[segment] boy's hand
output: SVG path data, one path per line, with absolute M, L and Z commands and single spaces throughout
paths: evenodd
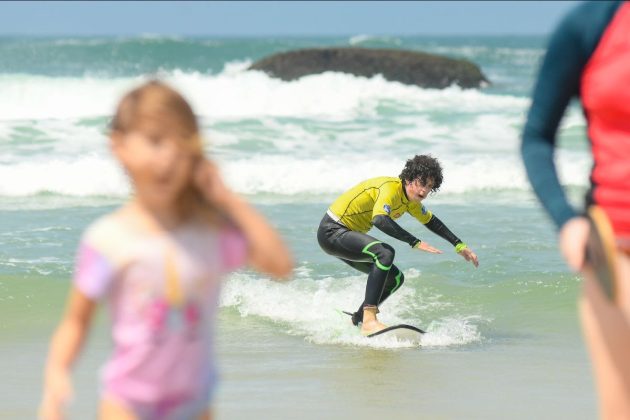
M 472 262 L 472 264 L 477 268 L 479 264 L 477 255 L 469 248 L 467 247 L 458 252 L 459 256 L 460 255 L 467 261 Z
M 413 248 L 423 251 L 436 254 L 440 254 L 443 253 L 442 251 L 436 248 L 435 248 L 423 241 L 421 241 Z

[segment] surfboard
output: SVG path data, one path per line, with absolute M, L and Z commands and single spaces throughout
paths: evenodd
M 404 340 L 413 342 L 420 343 L 423 334 L 426 332 L 417 327 L 411 325 L 405 324 L 397 324 L 376 332 L 372 334 L 365 336 L 369 338 L 380 336 L 385 337 L 389 336 L 394 337 L 400 340 Z M 351 316 L 354 315 L 350 312 L 346 311 L 340 311 L 344 314 Z
M 587 241 L 586 254 L 587 263 L 592 267 L 595 272 L 596 277 L 602 289 L 611 301 L 615 301 L 616 297 L 617 282 L 615 269 L 616 253 L 616 248 L 614 234 L 607 216 L 603 210 L 595 205 L 588 208 L 588 218 L 590 226 L 590 233 Z
M 371 338 L 381 336 L 383 337 L 392 336 L 400 340 L 403 340 L 420 343 L 422 336 L 426 332 L 414 326 L 405 324 L 397 324 L 399 325 L 390 326 L 384 329 L 369 335 L 366 337 Z

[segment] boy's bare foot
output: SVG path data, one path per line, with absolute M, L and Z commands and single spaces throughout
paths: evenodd
M 374 306 L 365 306 L 363 313 L 363 322 L 361 328 L 361 333 L 366 336 L 372 334 L 381 330 L 388 327 L 377 320 L 376 315 L 378 312 L 378 308 Z
M 364 321 L 361 327 L 361 334 L 365 336 L 367 336 L 377 332 L 383 329 L 387 328 L 388 327 L 377 320 L 373 320 L 371 321 Z

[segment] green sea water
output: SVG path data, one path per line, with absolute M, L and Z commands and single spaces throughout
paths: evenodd
M 427 419 L 592 418 L 597 414 L 593 385 L 575 310 L 581 281 L 567 270 L 558 253 L 553 228 L 530 191 L 518 153 L 519 136 L 545 40 L 541 38 L 409 38 L 356 36 L 349 38 L 220 39 L 156 38 L 0 38 L 0 213 L 0 370 L 5 374 L 0 389 L 0 419 L 34 418 L 41 391 L 42 368 L 50 335 L 61 314 L 73 269 L 74 252 L 83 229 L 93 220 L 122 204 L 129 191 L 126 179 L 108 151 L 105 129 L 119 94 L 147 77 L 158 75 L 177 87 L 190 99 L 203 125 L 207 153 L 219 163 L 229 185 L 255 204 L 283 234 L 295 255 L 296 267 L 292 283 L 278 284 L 245 269 L 232 275 L 223 286 L 216 341 L 221 377 L 213 405 L 218 419 L 365 418 Z M 397 175 L 408 157 L 422 153 L 433 153 L 444 165 L 445 181 L 440 191 L 427 199 L 425 204 L 478 253 L 481 265 L 477 270 L 455 254 L 448 244 L 405 216 L 402 226 L 446 253 L 439 255 L 422 254 L 378 232 L 371 233 L 397 247 L 396 264 L 405 272 L 406 284 L 381 307 L 384 323 L 410 322 L 428 331 L 421 348 L 386 339 L 365 339 L 336 309 L 354 309 L 362 298 L 366 277 L 320 251 L 315 237 L 318 224 L 331 200 L 356 182 L 372 176 Z M 384 80 L 329 73 L 285 83 L 245 69 L 254 60 L 279 50 L 326 45 L 351 45 L 420 50 L 473 60 L 493 83 L 482 90 L 422 89 Z M 98 371 L 111 350 L 106 309 L 101 311 L 75 371 L 76 398 L 70 408 L 71 418 L 95 418 L 98 398 Z M 561 178 L 578 206 L 588 181 L 589 160 L 581 115 L 572 108 L 563 122 L 558 160 Z

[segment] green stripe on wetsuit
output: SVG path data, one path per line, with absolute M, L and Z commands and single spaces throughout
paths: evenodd
M 394 288 L 393 287 L 389 294 L 392 294 L 399 288 L 401 284 L 400 280 L 401 280 L 402 271 L 398 270 L 398 273 L 395 278 L 396 282 L 396 284 Z
M 375 241 L 370 243 L 363 248 L 362 253 L 366 254 L 370 256 L 371 256 L 374 261 L 376 266 L 380 269 L 384 271 L 388 271 L 391 269 L 392 265 L 388 266 L 383 265 L 378 259 L 378 257 L 373 253 L 368 250 L 371 246 L 376 244 L 380 244 L 383 242 L 379 241 Z

